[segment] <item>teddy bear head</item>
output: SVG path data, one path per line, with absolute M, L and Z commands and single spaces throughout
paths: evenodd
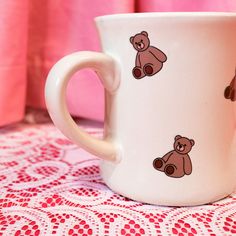
M 189 139 L 185 137 L 183 137 L 179 135 L 178 134 L 175 138 L 174 147 L 175 151 L 180 154 L 186 154 L 190 152 L 192 148 L 192 147 L 195 143 L 193 139 Z
M 150 43 L 148 36 L 148 33 L 146 31 L 142 31 L 142 32 L 137 34 L 134 36 L 130 37 L 130 41 L 133 46 L 136 50 L 140 52 L 143 51 L 144 51 L 149 47 Z

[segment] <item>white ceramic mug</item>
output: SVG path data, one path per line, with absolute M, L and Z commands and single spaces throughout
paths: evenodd
M 235 98 L 236 36 L 236 13 L 141 13 L 104 16 L 95 19 L 100 36 L 103 52 L 77 52 L 67 56 L 58 61 L 49 73 L 46 84 L 46 103 L 51 117 L 55 124 L 68 138 L 88 151 L 98 156 L 103 160 L 100 167 L 102 176 L 106 184 L 117 193 L 138 201 L 154 204 L 176 206 L 188 206 L 213 202 L 226 196 L 232 192 L 235 186 L 236 158 L 234 151 L 235 116 L 234 118 Z M 67 84 L 72 74 L 83 68 L 92 68 L 97 74 L 105 88 L 105 113 L 104 140 L 99 140 L 90 136 L 75 124 L 68 111 L 65 100 L 65 92 Z

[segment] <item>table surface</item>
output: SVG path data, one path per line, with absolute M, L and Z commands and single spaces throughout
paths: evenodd
M 236 235 L 236 193 L 220 201 L 208 205 L 193 207 L 163 207 L 139 203 L 121 196 L 113 192 L 104 184 L 99 172 L 99 159 L 89 154 L 66 139 L 46 118 L 42 117 L 40 124 L 35 116 L 28 116 L 25 122 L 16 124 L 0 129 L 0 234 L 9 236 L 16 235 L 97 235 L 101 236 L 110 235 L 176 235 L 180 236 L 209 235 Z M 81 121 L 80 125 L 88 132 L 97 137 L 102 137 L 102 126 L 98 123 Z

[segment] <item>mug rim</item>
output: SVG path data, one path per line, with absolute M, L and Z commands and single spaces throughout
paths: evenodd
M 142 18 L 151 18 L 155 17 L 157 18 L 162 17 L 166 17 L 170 18 L 175 17 L 181 18 L 179 17 L 184 17 L 193 18 L 191 17 L 198 18 L 204 18 L 202 17 L 211 18 L 220 18 L 224 17 L 225 18 L 232 17 L 236 17 L 236 12 L 215 12 L 211 11 L 207 12 L 202 11 L 194 12 L 154 12 L 134 13 L 129 13 L 111 14 L 98 16 L 94 18 L 95 22 L 106 20 L 112 20 L 125 19 L 141 17 Z

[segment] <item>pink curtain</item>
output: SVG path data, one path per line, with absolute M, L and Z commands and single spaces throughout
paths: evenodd
M 43 90 L 47 74 L 49 70 L 56 61 L 67 54 L 81 50 L 100 50 L 99 46 L 98 37 L 93 19 L 99 15 L 118 13 L 133 12 L 134 8 L 133 0 L 95 0 L 91 1 L 85 0 L 72 0 L 68 1 L 62 0 L 35 0 L 29 2 L 29 33 L 28 37 L 29 41 L 28 48 L 28 78 L 27 105 L 41 108 L 45 108 Z M 91 71 L 86 70 L 75 76 L 69 85 L 67 95 L 69 109 L 73 115 L 77 115 L 88 118 L 102 120 L 103 118 L 103 89 L 99 81 Z
M 221 12 L 219 11 L 228 12 L 235 12 L 236 10 L 236 1 L 234 0 L 153 0 L 149 1 L 145 0 L 138 0 L 137 6 L 139 11 L 145 12 L 156 11 L 166 12 L 171 11 L 202 11 L 212 11 Z
M 154 0 L 95 0 L 91 1 L 85 0 L 72 0 L 68 1 L 62 0 L 23 0 L 19 1 L 13 0 L 0 1 L 0 43 L 1 47 L 0 54 L 0 126 L 18 121 L 24 117 L 25 106 L 27 106 L 45 109 L 44 94 L 44 86 L 48 71 L 56 61 L 67 54 L 80 50 L 100 50 L 98 41 L 98 37 L 93 20 L 93 18 L 99 15 L 133 12 L 164 11 L 236 11 L 236 0 L 230 0 Z M 68 104 L 71 114 L 82 117 L 99 120 L 103 120 L 103 108 L 104 104 L 103 95 L 103 89 L 100 83 L 94 74 L 90 70 L 85 70 L 74 76 L 68 87 L 67 94 Z
M 0 126 L 20 120 L 24 114 L 25 98 L 27 79 L 26 75 L 27 67 L 27 60 L 26 56 L 27 48 L 27 37 L 28 1 L 24 0 L 21 1 L 9 0 L 7 1 L 0 1 L 0 74 Z

